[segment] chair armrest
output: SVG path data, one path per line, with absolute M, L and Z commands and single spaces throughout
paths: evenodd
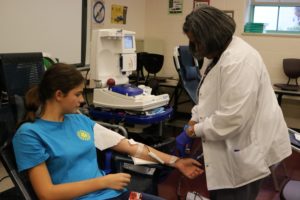
M 114 171 L 118 172 L 123 171 L 123 164 L 126 163 L 134 165 L 134 163 L 131 157 L 127 155 L 116 152 L 113 152 L 112 160 L 113 166 Z M 134 166 L 138 166 L 150 168 L 154 168 L 159 170 L 166 169 L 166 168 L 173 169 L 172 167 L 165 165 L 159 164 L 160 163 L 156 164 L 148 164 L 136 165 Z
M 300 136 L 300 133 L 294 130 L 289 128 L 289 130 L 288 128 L 291 143 L 292 149 L 293 149 L 298 152 L 300 153 L 300 141 L 297 140 L 295 136 L 295 134 L 299 134 Z

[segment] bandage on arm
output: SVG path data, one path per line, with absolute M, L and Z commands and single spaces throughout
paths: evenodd
M 149 147 L 145 145 L 148 151 L 148 156 L 149 156 L 160 163 L 161 164 L 165 164 L 165 162 L 154 153 L 150 151 Z
M 144 149 L 144 144 L 138 143 L 137 146 L 138 144 L 137 150 L 134 156 L 135 157 L 139 158 L 142 154 Z
M 160 157 L 150 150 L 150 149 L 147 145 L 140 143 L 137 142 L 132 139 L 128 140 L 128 141 L 130 145 L 137 145 L 137 148 L 135 153 L 134 153 L 133 157 L 140 158 L 143 154 L 145 148 L 146 148 L 148 152 L 148 156 L 156 161 L 161 164 L 166 164 L 173 167 L 175 166 L 175 162 L 180 158 L 173 156 L 171 156 L 169 161 L 170 162 L 166 163 Z
M 149 156 L 157 161 L 161 164 L 164 164 L 164 161 L 161 159 L 154 153 L 150 151 L 148 154 Z
M 130 145 L 137 145 L 137 149 L 133 156 L 134 157 L 140 158 L 144 150 L 144 147 L 145 145 L 141 143 L 137 142 L 132 139 L 129 139 L 128 141 Z
M 155 154 L 156 153 L 151 152 L 148 146 L 141 143 L 139 143 L 135 141 L 132 139 L 131 139 L 127 141 L 130 143 L 128 144 L 133 145 L 137 145 L 137 149 L 134 155 L 132 156 L 139 158 L 140 158 L 143 153 L 145 147 L 147 148 L 148 152 L 148 156 L 152 158 L 162 164 L 164 164 L 164 161 Z
M 175 164 L 178 159 L 179 161 L 179 158 L 175 156 L 171 156 L 168 163 L 166 163 L 154 153 L 150 151 L 150 150 L 147 146 L 148 151 L 149 151 L 148 155 L 152 158 L 156 160 L 161 164 L 165 164 L 172 167 L 175 167 Z

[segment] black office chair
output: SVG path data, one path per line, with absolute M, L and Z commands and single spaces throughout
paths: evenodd
M 200 82 L 201 79 L 200 70 L 202 66 L 203 62 L 203 60 L 197 61 L 193 56 L 188 46 L 176 46 L 174 49 L 173 57 L 174 65 L 179 77 L 179 81 L 171 98 L 170 103 L 173 98 L 174 98 L 174 109 L 176 113 L 177 107 L 178 105 L 186 103 L 191 101 L 194 105 L 197 104 L 198 95 L 197 92 L 198 86 Z M 182 92 L 182 91 L 186 92 L 189 98 L 188 100 L 184 100 L 179 102 L 179 97 L 181 96 Z
M 162 69 L 164 61 L 164 56 L 159 54 L 149 53 L 145 53 L 141 55 L 140 56 L 140 61 L 143 66 L 148 73 L 146 78 L 145 79 L 145 85 L 146 85 L 152 88 L 152 94 L 158 95 L 156 94 L 160 93 L 158 92 L 159 86 L 159 81 L 160 81 L 156 76 L 157 73 Z M 152 73 L 153 77 L 149 77 Z
M 145 69 L 148 73 L 147 78 L 146 76 L 146 81 L 149 80 L 150 73 L 151 75 L 152 73 L 155 79 L 157 73 L 161 70 L 164 62 L 164 56 L 159 54 L 150 53 L 146 53 L 148 54 L 145 54 L 142 62 L 143 62 Z
M 279 83 L 273 84 L 277 87 L 284 90 L 288 90 L 295 91 L 300 90 L 300 87 L 298 83 L 298 79 L 300 76 L 300 59 L 292 58 L 285 58 L 287 59 L 283 59 L 283 69 L 285 74 L 288 78 L 288 82 L 285 84 Z M 292 84 L 290 83 L 293 78 L 295 80 L 295 84 Z
M 42 53 L 13 53 L 11 54 L 0 54 L 0 73 L 1 81 L 0 86 L 2 94 L 1 99 L 1 113 L 2 115 L 1 120 L 5 123 L 1 129 L 0 136 L 1 139 L 0 158 L 2 162 L 21 198 L 28 200 L 37 199 L 29 181 L 26 173 L 20 173 L 18 172 L 11 142 L 15 131 L 16 125 L 22 118 L 25 112 L 24 97 L 27 90 L 31 87 L 39 83 L 44 72 L 44 69 Z
M 144 68 L 144 63 L 145 57 L 146 57 L 148 53 L 146 52 L 140 52 L 138 53 L 137 54 L 137 62 L 136 77 L 135 76 L 136 80 L 134 82 L 136 86 L 138 86 L 140 82 L 145 81 Z
M 164 60 L 164 56 L 163 55 L 145 52 L 141 52 L 137 53 L 137 65 L 136 76 L 134 76 L 134 75 L 130 77 L 131 81 L 131 83 L 135 84 L 137 86 L 142 83 L 152 88 L 152 94 L 158 94 L 159 82 L 160 81 L 162 81 L 156 77 L 156 75 L 162 68 Z M 148 73 L 146 77 L 145 78 L 144 72 L 144 68 L 147 73 Z

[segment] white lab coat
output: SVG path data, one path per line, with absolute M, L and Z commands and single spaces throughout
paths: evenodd
M 210 190 L 239 187 L 264 177 L 270 174 L 269 167 L 285 158 L 291 154 L 291 148 L 289 139 L 287 126 L 284 120 L 282 112 L 277 102 L 275 94 L 272 87 L 268 73 L 261 57 L 257 51 L 241 39 L 234 36 L 230 44 L 221 56 L 219 60 L 212 70 L 207 75 L 199 91 L 199 102 L 192 110 L 192 120 L 197 122 L 194 128 L 197 136 L 202 138 L 203 149 L 208 190 Z

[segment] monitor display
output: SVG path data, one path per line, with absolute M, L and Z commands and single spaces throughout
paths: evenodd
M 124 48 L 127 49 L 132 49 L 133 47 L 133 36 L 131 35 L 125 35 L 124 38 Z

